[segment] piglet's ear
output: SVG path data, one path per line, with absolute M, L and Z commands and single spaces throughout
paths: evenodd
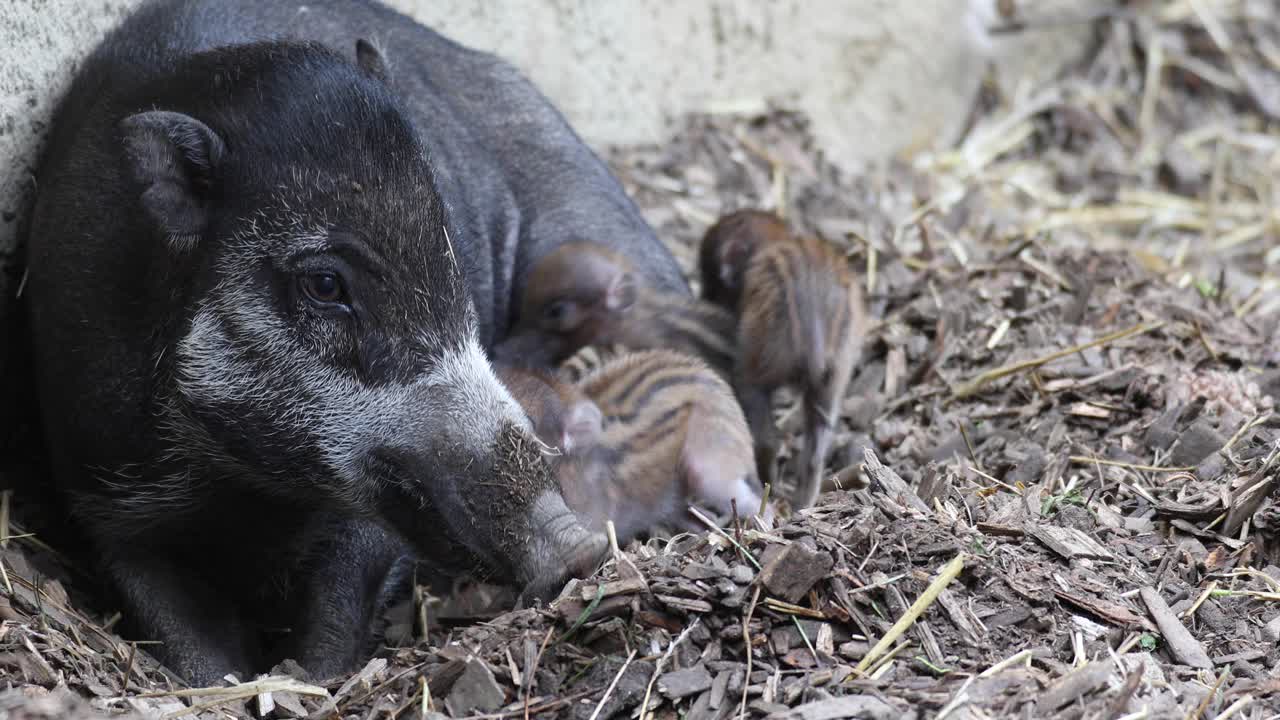
M 388 74 L 385 59 L 381 52 L 371 42 L 361 37 L 356 44 L 357 65 L 369 75 L 381 81 L 386 82 L 388 78 Z
M 638 291 L 634 276 L 629 272 L 620 272 L 613 280 L 607 289 L 606 300 L 607 308 L 612 311 L 626 311 L 636 302 Z
M 214 175 L 225 153 L 224 143 L 209 127 L 192 117 L 175 112 L 151 111 L 129 116 L 119 123 L 128 171 L 140 191 L 140 203 L 150 220 L 174 242 L 192 241 L 202 233 L 209 221 L 209 207 Z

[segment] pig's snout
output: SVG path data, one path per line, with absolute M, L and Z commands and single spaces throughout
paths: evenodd
M 531 513 L 532 536 L 518 572 L 526 585 L 520 597 L 521 605 L 527 606 L 534 601 L 547 601 L 558 595 L 566 582 L 573 577 L 583 577 L 591 573 L 604 556 L 608 543 L 604 533 L 590 531 L 582 525 L 578 516 L 569 509 L 558 492 L 546 492 L 535 501 Z
M 492 568 L 526 587 L 526 599 L 547 599 L 571 576 L 591 572 L 607 544 L 602 535 L 589 533 L 565 504 L 528 418 L 477 348 L 451 370 L 442 367 L 435 381 L 428 383 L 427 400 L 437 436 L 428 446 L 436 455 L 447 459 L 449 487 L 431 489 L 438 496 L 451 535 L 469 545 Z
M 378 477 L 378 511 L 428 557 L 463 549 L 488 569 L 519 584 L 540 583 L 548 586 L 588 567 L 598 557 L 601 539 L 592 538 L 565 506 L 526 415 L 494 373 L 477 344 L 442 357 L 427 377 L 413 385 L 402 412 L 382 420 L 380 437 L 365 455 L 365 467 Z

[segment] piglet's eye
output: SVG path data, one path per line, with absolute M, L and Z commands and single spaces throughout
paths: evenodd
M 303 295 L 314 304 L 325 306 L 340 305 L 346 305 L 348 301 L 345 288 L 341 279 L 336 273 L 328 272 L 315 272 L 300 276 L 299 281 Z
M 542 312 L 542 319 L 543 327 L 554 332 L 568 332 L 574 330 L 581 322 L 580 314 L 581 310 L 577 302 L 570 300 L 558 300 L 546 306 Z
M 568 312 L 568 303 L 563 301 L 559 301 L 551 304 L 544 309 L 544 316 L 546 320 L 553 323 L 562 321 Z

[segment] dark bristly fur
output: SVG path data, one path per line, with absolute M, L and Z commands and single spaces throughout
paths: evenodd
M 634 349 L 668 348 L 697 357 L 727 378 L 733 370 L 736 354 L 736 321 L 733 314 L 718 306 L 693 298 L 650 290 L 643 290 L 638 294 L 636 306 L 629 317 L 617 326 L 614 334 L 606 336 L 606 341 Z
M 268 0 L 148 0 L 88 57 L 54 118 L 29 233 L 27 302 L 42 423 L 56 484 L 69 501 L 123 602 L 133 637 L 161 641 L 156 654 L 190 681 L 207 685 L 233 670 L 248 676 L 288 656 L 304 659 L 317 676 L 331 676 L 358 662 L 383 592 L 404 554 L 413 551 L 445 575 L 484 566 L 525 587 L 529 597 L 555 592 L 568 575 L 590 571 L 600 540 L 574 520 L 547 473 L 520 474 L 540 462 L 526 418 L 490 368 L 484 350 L 505 337 L 529 267 L 572 238 L 603 238 L 651 288 L 688 293 L 677 266 L 609 172 L 540 93 L 511 66 L 492 55 L 466 49 L 376 2 Z M 263 627 L 292 627 L 284 648 L 259 642 Z

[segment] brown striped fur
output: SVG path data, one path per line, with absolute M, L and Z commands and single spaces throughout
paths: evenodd
M 699 268 L 702 286 L 701 295 L 704 300 L 736 312 L 741 299 L 745 271 L 750 258 L 760 246 L 789 239 L 790 233 L 785 222 L 775 214 L 760 210 L 744 209 L 725 215 L 709 228 L 702 239 L 699 251 Z
M 754 468 L 751 438 L 746 421 L 728 383 L 698 359 L 665 349 L 630 353 L 611 360 L 578 383 L 578 388 L 599 407 L 605 419 L 599 443 L 588 452 L 560 460 L 556 469 L 567 504 L 586 517 L 592 527 L 613 519 L 621 543 L 658 525 L 687 526 L 690 519 L 687 508 L 691 501 L 702 501 L 721 513 L 728 513 L 732 498 L 743 516 L 756 513 L 761 501 L 761 490 Z
M 860 355 L 866 320 L 860 290 L 845 258 L 828 243 L 814 237 L 789 237 L 759 246 L 745 267 L 738 335 L 739 358 L 734 381 L 755 437 L 760 478 L 772 483 L 779 436 L 771 412 L 771 395 L 778 387 L 793 386 L 803 391 L 806 427 L 804 463 L 792 502 L 795 509 L 811 505 L 817 497 L 825 461 L 852 370 Z
M 724 309 L 689 296 L 667 293 L 639 284 L 625 259 L 599 244 L 583 241 L 566 244 L 537 263 L 532 272 L 521 301 L 520 319 L 507 340 L 494 351 L 499 359 L 543 365 L 559 364 L 585 346 L 620 344 L 632 350 L 670 348 L 700 357 L 727 376 L 733 367 L 736 324 L 733 315 Z
M 608 339 L 613 342 L 633 350 L 666 348 L 699 358 L 725 377 L 729 378 L 735 363 L 737 322 L 733 314 L 723 308 L 698 299 L 641 289 L 636 307 Z
M 600 345 L 593 345 L 581 349 L 559 365 L 557 375 L 567 381 L 575 384 L 600 367 L 627 352 L 626 348 L 619 345 L 604 346 Z
M 602 415 L 598 407 L 572 384 L 564 382 L 548 369 L 515 366 L 507 364 L 496 364 L 494 368 L 497 376 L 524 410 L 532 422 L 536 436 L 556 453 L 565 455 L 584 452 L 598 443 L 602 430 Z

